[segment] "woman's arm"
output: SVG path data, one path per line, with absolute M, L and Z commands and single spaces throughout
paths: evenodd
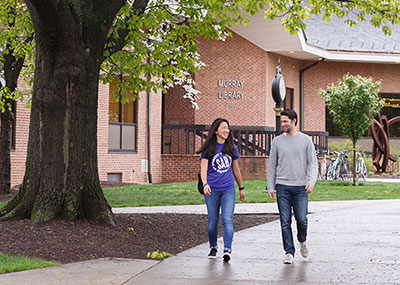
M 208 165 L 209 161 L 208 160 L 203 158 L 202 160 L 201 158 L 201 168 L 200 173 L 203 184 L 203 190 L 204 194 L 208 196 L 209 195 L 211 194 L 211 189 L 207 182 L 207 175 Z
M 232 168 L 232 169 L 235 179 L 236 180 L 239 187 L 240 199 L 240 201 L 243 201 L 245 198 L 244 188 L 242 182 L 242 178 L 241 171 L 240 171 L 238 159 L 234 160 L 233 159 Z

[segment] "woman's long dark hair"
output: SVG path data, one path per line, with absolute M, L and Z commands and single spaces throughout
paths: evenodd
M 217 147 L 216 132 L 222 122 L 226 122 L 230 130 L 230 127 L 228 120 L 222 118 L 218 118 L 216 119 L 215 119 L 211 126 L 206 139 L 202 146 L 201 146 L 199 150 L 196 151 L 197 154 L 202 153 L 203 156 L 209 159 L 210 159 L 215 155 L 217 151 Z M 224 145 L 222 149 L 222 153 L 230 156 L 235 159 L 236 155 L 234 149 L 233 137 L 231 131 L 230 131 L 228 137 L 225 141 Z

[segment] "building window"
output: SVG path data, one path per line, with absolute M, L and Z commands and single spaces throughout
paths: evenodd
M 327 106 L 325 108 L 325 131 L 329 132 L 329 136 L 345 136 L 345 135 L 341 130 L 338 125 L 333 122 L 333 119 L 329 112 L 329 110 Z
M 132 99 L 132 94 L 127 94 L 128 102 L 122 103 L 114 96 L 111 95 L 116 93 L 116 82 L 110 83 L 109 114 L 109 148 L 108 146 L 110 152 L 136 152 L 137 121 L 137 101 Z
M 381 115 L 383 115 L 387 116 L 388 121 L 389 120 L 394 117 L 400 116 L 400 93 L 380 93 L 380 96 L 385 102 L 384 106 L 381 111 Z M 400 123 L 394 123 L 389 129 L 389 137 L 400 137 Z
M 285 110 L 288 109 L 293 109 L 293 99 L 294 89 L 292 88 L 286 88 L 286 95 L 284 101 L 282 102 L 282 106 Z
M 107 182 L 122 182 L 122 173 L 107 173 Z
M 380 93 L 380 97 L 386 102 L 380 113 L 386 116 L 389 121 L 392 117 L 400 116 L 400 93 Z M 328 108 L 326 108 L 326 131 L 328 131 L 330 136 L 344 136 L 344 134 L 336 124 L 334 124 L 329 112 Z M 389 134 L 390 137 L 400 137 L 400 123 L 396 123 L 390 127 Z M 364 136 L 368 136 L 370 131 L 367 131 Z

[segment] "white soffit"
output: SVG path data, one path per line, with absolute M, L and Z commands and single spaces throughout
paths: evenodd
M 248 16 L 249 22 L 246 26 L 242 24 L 238 25 L 232 27 L 231 30 L 250 41 L 261 48 L 266 51 L 272 51 L 276 52 L 281 51 L 301 51 L 302 47 L 297 35 L 292 36 L 282 27 L 280 19 L 276 19 L 271 21 L 264 19 L 264 13 L 259 13 L 254 16 Z
M 396 64 L 400 63 L 400 54 L 396 53 L 385 53 L 363 52 L 356 52 L 336 50 L 327 50 L 323 49 L 307 44 L 304 37 L 302 32 L 299 32 L 299 39 L 301 43 L 303 51 L 313 54 L 320 58 L 325 58 L 326 60 L 337 61 L 361 62 L 372 63 L 389 63 Z
M 242 24 L 231 27 L 231 30 L 264 50 L 301 60 L 318 60 L 322 58 L 333 61 L 369 62 L 380 63 L 400 63 L 400 54 L 380 53 L 373 53 L 326 50 L 307 44 L 303 34 L 301 31 L 296 35 L 290 35 L 281 24 L 281 19 L 268 20 L 264 19 L 264 13 L 259 13 L 253 16 L 248 16 L 249 22 L 246 26 Z

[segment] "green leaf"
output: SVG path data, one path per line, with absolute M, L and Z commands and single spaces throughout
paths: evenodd
M 160 250 L 159 250 L 152 252 L 148 252 L 147 254 L 147 258 L 150 259 L 161 259 L 173 256 L 173 255 L 169 253 L 164 251 L 160 252 Z

